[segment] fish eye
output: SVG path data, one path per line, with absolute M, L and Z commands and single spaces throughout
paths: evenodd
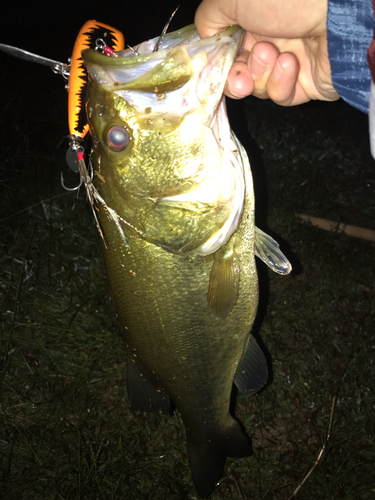
M 107 136 L 107 143 L 110 149 L 117 152 L 123 151 L 127 146 L 129 142 L 129 135 L 127 131 L 123 127 L 119 126 L 114 126 L 109 129 Z

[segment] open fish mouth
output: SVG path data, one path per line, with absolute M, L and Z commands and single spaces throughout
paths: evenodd
M 192 97 L 192 93 L 177 96 L 175 92 L 192 79 L 195 84 L 196 96 L 201 103 L 218 100 L 212 99 L 212 95 L 222 95 L 227 75 L 240 47 L 243 34 L 243 30 L 237 26 L 231 26 L 220 34 L 207 39 L 201 40 L 194 25 L 189 26 L 165 35 L 158 50 L 154 53 L 154 49 L 159 40 L 159 37 L 145 41 L 134 47 L 116 53 L 117 57 L 108 57 L 98 52 L 91 50 L 83 51 L 83 58 L 88 68 L 91 79 L 102 85 L 104 89 L 112 89 L 116 86 L 120 92 L 132 90 L 131 94 L 127 92 L 124 96 L 133 105 L 147 106 L 147 93 L 150 93 L 149 100 L 155 110 L 159 107 L 155 102 L 154 95 L 159 96 L 160 109 L 175 109 L 185 112 L 196 107 L 196 101 Z

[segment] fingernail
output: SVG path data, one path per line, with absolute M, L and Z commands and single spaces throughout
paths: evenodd
M 266 65 L 259 59 L 254 55 L 252 55 L 250 66 L 250 70 L 252 75 L 254 79 L 259 78 L 263 75 L 267 68 L 267 65 Z

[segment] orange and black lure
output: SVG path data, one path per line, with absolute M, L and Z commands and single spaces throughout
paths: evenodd
M 119 51 L 124 49 L 124 37 L 121 32 L 103 23 L 93 20 L 85 22 L 78 35 L 73 50 L 70 67 L 69 76 L 68 113 L 69 128 L 71 136 L 83 139 L 86 135 L 89 129 L 87 120 L 85 107 L 88 78 L 87 72 L 82 60 L 81 51 L 89 48 L 103 51 L 108 55 L 114 55 L 114 51 Z
M 68 119 L 71 143 L 67 155 L 67 161 L 69 165 L 74 171 L 78 172 L 79 170 L 77 163 L 77 152 L 82 153 L 83 149 L 81 146 L 82 139 L 86 136 L 89 129 L 86 115 L 85 104 L 87 91 L 88 77 L 81 55 L 82 50 L 92 48 L 90 49 L 98 50 L 110 56 L 116 56 L 116 51 L 124 50 L 124 37 L 122 33 L 109 25 L 94 20 L 90 20 L 83 25 L 78 35 L 74 46 L 70 64 L 65 64 L 27 51 L 19 48 L 0 43 L 0 50 L 15 57 L 47 66 L 51 68 L 53 72 L 60 74 L 69 81 L 67 87 L 69 92 L 68 99 Z M 84 158 L 78 158 L 79 161 Z

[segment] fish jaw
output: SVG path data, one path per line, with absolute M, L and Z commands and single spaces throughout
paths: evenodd
M 145 42 L 133 49 L 117 52 L 118 57 L 112 58 L 93 50 L 83 50 L 82 56 L 87 67 L 91 81 L 98 82 L 105 90 L 112 90 L 116 87 L 119 95 L 123 95 L 126 101 L 140 111 L 150 106 L 154 111 L 177 110 L 185 112 L 198 106 L 197 99 L 203 110 L 204 118 L 209 126 L 219 104 L 229 70 L 238 52 L 242 40 L 243 30 L 237 26 L 231 26 L 220 34 L 204 40 L 200 40 L 194 25 L 190 25 L 180 30 L 166 35 L 157 53 L 152 51 L 159 37 Z M 189 86 L 182 92 L 176 92 L 189 81 Z M 135 49 L 140 55 L 135 55 Z
M 100 179 L 96 178 L 96 186 L 110 207 L 124 220 L 148 240 L 170 252 L 185 255 L 196 253 L 203 255 L 213 253 L 228 240 L 235 230 L 243 210 L 244 196 L 244 182 L 241 159 L 231 135 L 224 101 L 222 97 L 225 80 L 240 45 L 242 32 L 238 27 L 231 27 L 218 36 L 200 41 L 193 25 L 166 36 L 158 52 L 151 52 L 158 39 L 142 43 L 137 49 L 141 55 L 136 55 L 130 50 L 118 54 L 124 57 L 110 58 L 93 51 L 83 51 L 83 57 L 91 79 L 87 109 L 93 140 L 94 159 Z M 124 151 L 114 153 L 106 143 L 107 132 L 115 125 L 123 127 L 129 138 L 129 143 Z

